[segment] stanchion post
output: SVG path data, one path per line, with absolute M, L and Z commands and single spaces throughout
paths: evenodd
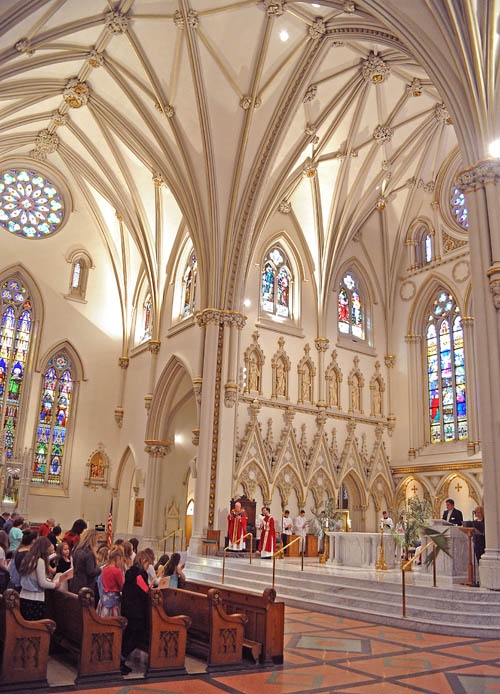
M 405 576 L 406 572 L 403 568 L 402 573 L 402 614 L 403 618 L 406 618 L 406 603 Z
M 432 548 L 433 558 L 433 587 L 437 587 L 437 574 L 436 561 L 437 557 L 436 554 L 436 546 L 434 543 Z

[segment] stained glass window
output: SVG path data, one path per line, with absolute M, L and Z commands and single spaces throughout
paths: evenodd
M 365 312 L 364 303 L 357 282 L 351 273 L 347 273 L 341 282 L 337 298 L 338 318 L 338 328 L 341 333 L 345 334 L 349 334 L 360 339 L 365 339 Z
M 190 256 L 183 278 L 183 289 L 182 312 L 182 316 L 186 317 L 193 314 L 195 310 L 195 306 L 197 283 L 198 269 L 196 252 L 193 251 Z
M 35 239 L 43 238 L 57 231 L 64 217 L 64 205 L 62 197 L 55 186 L 47 179 L 33 171 L 13 169 L 0 173 L 0 225 L 12 233 L 24 238 Z
M 152 295 L 148 294 L 143 304 L 142 311 L 142 333 L 141 331 L 140 343 L 150 339 L 152 334 L 152 327 L 151 323 L 152 313 L 152 301 L 151 296 Z
M 292 274 L 289 268 L 288 259 L 280 248 L 274 247 L 266 256 L 264 262 L 264 268 L 261 279 L 261 306 L 264 312 L 285 318 L 291 318 L 291 296 Z
M 432 241 L 430 234 L 426 234 L 424 238 L 423 245 L 423 256 L 425 264 L 427 264 L 431 262 L 433 256 Z
M 73 389 L 72 368 L 71 364 L 64 353 L 59 353 L 49 361 L 45 371 L 39 412 L 31 480 L 35 484 L 47 484 L 53 486 L 61 485 L 62 471 L 67 433 L 71 409 L 71 401 Z
M 453 296 L 442 288 L 437 294 L 429 313 L 426 335 L 427 363 L 429 402 L 430 437 L 431 443 L 436 443 L 467 439 L 468 435 L 464 346 L 464 339 L 460 313 Z
M 457 223 L 465 230 L 468 230 L 469 225 L 468 220 L 468 211 L 466 206 L 465 195 L 457 187 L 453 187 L 451 192 L 450 203 L 452 214 Z
M 19 281 L 12 279 L 3 282 L 1 290 L 0 357 L 0 420 L 3 433 L 7 459 L 12 459 L 20 413 L 21 397 L 30 343 L 32 322 L 32 307 L 28 291 Z
M 75 262 L 73 269 L 72 281 L 71 285 L 72 289 L 78 289 L 80 285 L 81 268 L 81 264 L 80 261 Z

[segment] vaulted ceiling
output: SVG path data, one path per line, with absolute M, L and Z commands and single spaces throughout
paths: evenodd
M 319 304 L 324 300 L 334 263 L 354 234 L 370 221 L 382 230 L 386 272 L 393 276 L 401 260 L 405 232 L 413 214 L 431 201 L 438 170 L 457 145 L 447 108 L 430 79 L 397 39 L 375 17 L 342 0 L 319 4 L 270 0 L 126 0 L 111 3 L 104 0 L 3 0 L 0 11 L 0 155 L 4 168 L 23 157 L 58 171 L 79 202 L 89 206 L 109 253 L 122 301 L 144 271 L 159 310 L 168 260 L 183 227 L 189 232 L 199 256 L 204 304 L 239 309 L 241 281 L 265 224 L 278 211 L 291 214 L 311 257 Z

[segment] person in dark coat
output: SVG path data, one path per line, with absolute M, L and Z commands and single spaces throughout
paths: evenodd
M 143 647 L 148 641 L 148 595 L 149 589 L 147 572 L 150 562 L 150 556 L 144 551 L 138 551 L 133 564 L 125 573 L 125 580 L 122 591 L 121 614 L 127 618 L 128 623 L 123 633 L 121 660 L 121 674 L 128 674 L 132 669 L 125 664 L 126 659 L 135 648 Z
M 87 524 L 85 520 L 81 519 L 77 519 L 73 524 L 71 529 L 63 536 L 63 541 L 67 542 L 70 547 L 71 551 L 75 548 L 79 541 L 81 535 L 86 528 L 87 530 Z
M 101 569 L 97 563 L 96 554 L 98 542 L 98 535 L 97 531 L 88 529 L 82 535 L 78 544 L 73 551 L 72 555 L 74 574 L 70 584 L 70 591 L 77 594 L 82 587 L 87 587 L 93 590 L 95 596 L 97 596 L 97 577 L 101 574 Z

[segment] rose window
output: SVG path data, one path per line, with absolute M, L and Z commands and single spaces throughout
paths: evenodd
M 0 174 L 0 225 L 12 233 L 25 238 L 43 238 L 57 231 L 63 221 L 64 213 L 64 203 L 61 195 L 55 186 L 40 174 L 23 169 L 6 171 Z

